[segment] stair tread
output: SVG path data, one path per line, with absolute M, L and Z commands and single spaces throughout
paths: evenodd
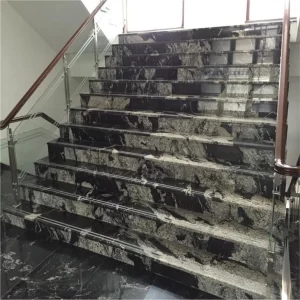
M 179 158 L 169 155 L 165 155 L 158 159 L 171 162 L 177 162 L 181 164 L 192 165 L 201 168 L 236 172 L 240 174 L 249 174 L 270 177 L 268 178 L 273 178 L 273 173 L 256 170 L 250 170 L 242 168 L 235 166 L 227 166 L 216 163 L 215 162 L 205 161 L 200 162 L 192 161 L 189 159 L 183 159 Z M 84 169 L 89 170 L 95 172 L 103 172 L 114 173 L 118 176 L 122 176 L 128 177 L 129 175 L 136 180 L 145 180 L 139 178 L 142 176 L 135 176 L 137 175 L 134 171 L 122 170 L 88 163 L 71 161 L 67 161 L 66 163 L 60 163 L 56 165 L 63 165 L 71 167 L 78 169 Z M 36 163 L 57 164 L 50 161 L 48 157 L 36 161 Z M 172 182 L 172 177 L 167 179 L 163 179 L 164 183 Z
M 263 68 L 280 67 L 280 65 L 278 64 L 241 64 L 227 65 L 216 64 L 212 65 L 194 66 L 186 66 L 182 65 L 176 66 L 117 66 L 111 67 L 107 66 L 103 67 L 98 67 L 98 69 L 142 69 L 155 69 L 175 69 L 179 68 L 190 69 L 200 70 L 208 68 Z
M 164 137 L 165 138 L 176 140 L 182 140 L 182 141 L 186 140 L 191 141 L 200 142 L 204 141 L 205 137 L 204 135 L 193 135 L 189 133 L 181 133 L 163 132 L 159 131 L 153 132 L 148 131 L 139 129 L 125 129 L 121 126 L 113 126 L 109 124 L 94 125 L 94 126 L 79 124 L 65 123 L 60 125 L 61 127 L 65 127 L 82 129 L 98 131 L 107 132 L 114 132 L 126 134 L 145 136 L 150 136 L 160 138 Z M 266 146 L 274 146 L 274 142 L 266 140 L 257 140 L 257 141 L 245 139 L 241 139 L 237 140 L 232 137 L 232 142 L 236 142 L 242 144 L 242 143 L 251 144 L 255 143 L 256 145 L 264 148 Z M 272 123 L 267 123 L 261 122 L 260 125 L 270 125 L 275 127 L 277 125 Z M 253 124 L 258 125 L 258 123 L 254 122 L 253 123 L 239 122 L 238 121 L 235 123 Z M 232 123 L 231 121 L 223 120 L 223 122 L 227 122 Z M 225 137 L 221 136 L 220 139 L 224 140 Z M 207 137 L 207 141 L 209 141 L 209 137 Z M 213 136 L 217 139 L 219 137 Z
M 183 43 L 189 43 L 201 41 L 210 41 L 229 40 L 237 40 L 248 39 L 267 38 L 273 38 L 280 37 L 283 35 L 279 34 L 274 34 L 276 35 L 250 35 L 234 37 L 223 37 L 205 38 L 193 39 L 174 41 L 155 41 L 155 44 L 164 44 Z M 145 41 L 143 42 L 136 42 L 128 44 L 113 44 L 113 46 L 119 46 L 134 45 L 153 44 L 153 42 Z M 127 34 L 119 34 L 122 36 L 136 35 L 136 33 L 129 33 Z
M 148 99 L 177 100 L 188 100 L 186 101 L 192 100 L 199 101 L 203 100 L 208 101 L 215 101 L 213 100 L 226 101 L 231 100 L 234 102 L 238 102 L 238 99 L 245 103 L 245 100 L 249 100 L 249 98 L 244 97 L 223 97 L 215 96 L 193 95 L 180 95 L 180 94 L 164 96 L 160 95 L 142 94 L 136 94 L 114 93 L 106 92 L 100 93 L 95 93 L 87 92 L 85 93 L 80 93 L 81 96 L 92 96 L 115 97 L 138 98 Z M 255 103 L 268 102 L 273 101 L 277 102 L 278 101 L 273 99 L 267 98 L 260 99 L 258 98 L 251 98 L 250 100 Z
M 259 117 L 254 118 L 232 117 L 223 116 L 205 115 L 200 115 L 184 113 L 172 113 L 162 112 L 140 111 L 119 110 L 109 109 L 110 110 L 103 109 L 99 109 L 99 111 L 104 111 L 113 113 L 114 112 L 120 114 L 134 115 L 139 116 L 153 117 L 176 118 L 184 118 L 189 119 L 206 120 L 215 121 L 219 123 L 221 122 L 235 124 L 246 124 L 265 125 L 276 126 L 276 120 L 267 118 Z M 90 110 L 83 108 L 76 108 L 79 110 Z M 92 110 L 97 111 L 97 108 L 92 108 Z M 67 124 L 70 125 L 79 126 L 76 124 Z M 86 124 L 82 126 L 87 126 Z
M 101 206 L 122 212 L 123 211 L 130 212 L 149 218 L 162 222 L 167 223 L 195 232 L 210 235 L 223 240 L 236 241 L 255 246 L 261 248 L 268 249 L 268 244 L 269 234 L 260 230 L 257 230 L 237 224 L 229 224 L 227 223 L 210 225 L 199 221 L 194 223 L 179 219 L 174 216 L 156 208 L 150 202 L 147 206 L 140 203 L 120 203 L 120 200 L 114 197 L 103 197 L 95 198 L 88 195 L 89 189 L 84 187 L 81 191 L 74 191 L 74 187 L 71 184 L 60 182 L 54 184 L 51 180 L 42 180 L 37 177 L 33 177 L 20 184 L 20 186 L 38 190 L 47 193 L 51 193 L 65 197 L 71 198 L 73 200 Z M 271 206 L 264 208 L 271 212 Z
M 269 84 L 278 84 L 278 81 L 272 81 L 252 80 L 220 80 L 216 79 L 212 80 L 210 79 L 196 80 L 150 80 L 143 80 L 123 79 L 113 79 L 115 80 L 109 79 L 91 79 L 88 81 L 93 82 L 114 83 L 130 82 L 131 83 L 145 83 L 143 82 L 150 83 L 179 83 L 177 84 L 184 83 L 208 83 L 217 84 L 221 83 L 234 84 L 246 84 L 250 83 L 257 84 L 264 84 L 268 83 Z
M 257 30 L 262 28 L 274 26 L 280 26 L 282 25 L 282 21 L 277 21 L 255 22 L 254 20 L 254 22 L 235 25 L 219 26 L 206 27 L 200 28 L 199 27 L 187 29 L 182 29 L 182 28 L 170 30 L 171 29 L 166 29 L 162 30 L 158 29 L 156 30 L 152 30 L 149 32 L 136 32 L 122 33 L 118 35 L 121 36 L 125 36 L 143 34 L 145 35 L 158 34 L 172 33 L 173 34 L 184 32 L 193 32 L 199 30 L 215 30 L 220 29 L 224 30 L 228 29 L 232 31 L 234 31 L 234 29 L 238 30 L 253 29 L 257 29 Z
M 135 255 L 146 257 L 158 261 L 164 265 L 170 266 L 216 280 L 217 282 L 232 286 L 236 286 L 242 289 L 258 295 L 266 296 L 267 290 L 265 283 L 265 277 L 259 272 L 250 270 L 240 264 L 230 261 L 222 261 L 215 264 L 210 262 L 211 257 L 206 253 L 197 252 L 197 257 L 187 258 L 187 252 L 182 247 L 170 248 L 167 252 L 168 246 L 162 245 L 164 250 L 151 240 L 146 240 L 135 233 L 128 231 L 125 232 L 116 226 L 96 220 L 90 219 L 54 209 L 50 209 L 46 207 L 39 207 L 39 211 L 37 214 L 27 203 L 23 203 L 19 208 L 4 208 L 4 213 L 10 213 L 25 219 L 28 222 L 45 224 L 48 227 L 62 229 L 78 236 L 97 241 L 123 249 Z M 197 258 L 202 262 L 198 263 Z
M 210 198 L 216 199 L 221 202 L 226 202 L 245 206 L 268 209 L 271 205 L 271 201 L 259 195 L 254 195 L 249 202 L 240 195 L 231 193 L 227 194 L 227 193 L 222 194 L 218 193 L 196 184 L 182 180 L 170 178 L 163 178 L 158 182 L 154 180 L 142 178 L 142 176 L 133 171 L 124 170 L 82 162 L 67 160 L 63 162 L 51 162 L 48 157 L 46 157 L 35 162 L 36 165 L 42 165 L 54 168 L 76 171 L 83 171 L 95 175 L 126 181 L 126 182 L 155 188 L 160 187 L 185 193 L 187 192 L 187 188 L 189 187 L 188 195 L 196 195 L 200 196 L 205 195 Z M 273 173 L 268 173 L 260 171 L 250 171 L 243 169 L 233 168 L 213 163 L 201 162 L 203 163 L 196 163 L 197 166 L 207 168 L 207 167 L 215 169 L 217 165 L 219 170 L 224 169 L 238 172 L 250 173 L 256 176 L 265 176 L 269 178 L 273 178 Z M 169 156 L 170 162 L 173 162 L 177 160 L 184 163 L 190 164 L 190 161 L 181 160 Z M 209 196 L 209 191 L 211 191 L 213 195 Z
M 272 143 L 261 140 L 256 141 L 250 140 L 236 140 L 232 137 L 220 136 L 194 135 L 188 134 L 188 139 L 196 141 L 200 143 L 210 144 L 214 144 L 232 146 L 238 146 L 254 148 L 267 149 L 271 150 L 274 149 L 274 144 Z M 150 132 L 133 129 L 127 130 L 124 129 L 124 132 L 134 132 L 132 133 L 140 132 L 140 133 L 162 136 L 164 135 L 169 138 L 180 139 L 184 138 L 185 139 L 187 138 L 187 134 L 174 133 L 160 132 Z M 159 152 L 151 150 L 145 149 L 135 149 L 127 147 L 123 147 L 128 151 L 142 154 L 143 155 L 157 155 Z M 99 128 L 104 127 L 102 128 L 106 128 L 112 125 L 102 126 L 92 126 L 76 124 L 64 124 L 68 126 L 75 126 L 93 128 Z M 101 143 L 97 147 L 97 142 L 93 142 L 91 145 L 89 141 L 82 141 L 83 147 L 85 142 L 87 147 L 93 147 L 94 144 L 97 149 L 104 147 Z M 108 150 L 111 147 L 117 147 L 119 150 L 122 146 L 114 145 L 110 146 L 104 145 Z M 61 139 L 56 142 L 68 142 Z M 76 141 L 74 144 L 78 143 Z
M 209 51 L 189 52 L 182 52 L 162 53 L 148 53 L 150 54 L 145 53 L 137 54 L 132 54 L 124 56 L 116 55 L 106 55 L 106 57 L 130 57 L 149 56 L 172 56 L 181 55 L 181 56 L 209 54 L 226 54 L 243 53 L 247 54 L 256 53 L 276 52 L 280 52 L 280 49 L 266 49 L 268 50 L 260 49 L 257 49 L 253 50 L 240 50 L 220 51 Z

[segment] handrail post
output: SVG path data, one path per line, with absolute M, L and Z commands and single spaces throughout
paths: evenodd
M 287 113 L 288 105 L 287 101 L 288 95 L 289 57 L 290 28 L 290 0 L 285 0 L 284 7 L 283 27 L 282 38 L 281 63 L 280 76 L 278 96 L 277 121 L 276 135 L 275 156 L 275 161 L 279 160 L 281 163 L 285 163 L 285 153 L 287 130 Z
M 69 124 L 70 116 L 70 107 L 71 103 L 70 94 L 69 75 L 69 69 L 67 60 L 66 55 L 65 53 L 63 57 L 64 71 L 64 81 L 65 95 L 66 107 L 67 117 L 67 121 Z
M 99 78 L 99 72 L 98 67 L 99 69 L 99 65 L 98 50 L 99 52 L 98 45 L 98 25 L 95 19 L 95 17 L 93 21 L 94 27 L 94 51 L 95 67 L 95 77 L 98 78 Z
M 182 24 L 181 25 L 184 30 L 185 22 L 185 0 L 182 0 Z
M 17 163 L 15 151 L 15 143 L 13 138 L 13 134 L 11 129 L 9 125 L 8 125 L 7 129 L 8 145 L 9 162 L 10 166 L 11 177 L 12 183 L 12 187 L 14 200 L 16 205 L 19 203 L 19 191 L 18 178 Z
M 247 0 L 246 7 L 246 23 L 249 22 L 250 18 L 250 0 Z
M 128 14 L 127 10 L 128 8 L 128 4 L 127 0 L 122 0 L 122 11 L 123 17 L 122 15 L 123 19 L 123 34 L 129 33 L 128 32 L 128 22 L 127 17 L 128 17 L 127 13 Z

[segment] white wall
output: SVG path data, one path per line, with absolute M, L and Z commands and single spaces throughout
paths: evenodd
M 26 92 L 55 56 L 57 54 L 42 37 L 13 9 L 7 1 L 1 1 L 1 119 L 4 119 L 11 110 Z M 45 142 L 41 143 L 37 137 L 43 136 L 48 141 L 58 136 L 57 128 L 44 120 L 39 118 L 12 125 L 17 140 L 22 137 L 24 132 L 31 138 L 30 143 L 26 137 L 26 145 L 20 141 L 15 145 L 19 154 L 17 158 L 20 165 L 30 164 L 33 162 L 28 158 L 26 162 L 26 155 L 21 155 L 21 153 L 29 153 L 36 159 L 47 155 L 47 146 Z M 45 112 L 58 122 L 62 121 L 65 117 L 65 103 L 63 82 L 60 83 L 55 92 L 51 95 L 47 101 L 37 101 L 46 89 L 62 70 L 62 64 L 59 64 L 51 73 L 17 115 L 22 115 L 34 112 Z M 1 130 L 1 162 L 8 163 L 7 156 L 6 138 L 7 134 L 6 130 Z M 78 81 L 74 79 L 71 82 L 71 90 L 74 91 L 78 85 Z M 76 97 L 77 103 L 80 103 Z
M 8 0 L 9 3 L 36 32 L 47 41 L 47 42 L 54 50 L 58 52 L 88 16 L 90 14 L 81 0 L 61 0 L 57 1 L 49 0 Z M 86 31 L 80 35 L 80 42 L 87 38 L 92 27 L 92 22 Z M 98 2 L 98 0 L 93 1 L 87 0 L 90 2 Z M 90 4 L 94 5 L 97 3 L 92 3 Z
M 7 1 L 1 1 L 1 119 L 4 119 L 11 110 L 43 71 L 54 57 L 56 53 L 45 41 L 42 37 L 37 34 L 32 28 L 10 5 Z M 31 99 L 23 108 L 19 114 L 26 114 L 44 90 L 47 84 L 47 80 L 37 92 L 33 95 Z M 1 131 L 1 136 L 6 137 L 6 131 Z

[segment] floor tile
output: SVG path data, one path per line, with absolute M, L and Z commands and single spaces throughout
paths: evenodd
M 62 244 L 48 260 L 37 270 L 32 273 L 19 284 L 8 294 L 6 298 L 11 299 L 72 299 L 74 295 L 87 281 L 99 266 L 103 258 L 103 257 L 75 247 L 64 244 Z
M 58 243 L 49 240 L 31 233 L 7 224 L 1 226 L 6 230 L 2 232 L 1 241 L 1 295 L 3 295 L 16 284 L 21 280 L 27 279 L 29 274 L 50 255 L 53 253 L 58 246 Z
M 75 294 L 74 298 L 79 299 L 144 299 L 154 281 L 155 275 L 144 271 L 138 271 L 132 267 L 116 261 L 107 258 L 99 268 L 95 271 L 93 275 L 82 289 Z

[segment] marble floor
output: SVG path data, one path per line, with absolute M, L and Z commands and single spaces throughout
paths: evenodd
M 48 239 L 7 224 L 1 223 L 1 299 L 216 299 L 216 297 L 169 280 L 144 270 L 140 270 L 116 261 L 79 248 Z M 1 204 L 12 202 L 9 171 L 1 169 Z

